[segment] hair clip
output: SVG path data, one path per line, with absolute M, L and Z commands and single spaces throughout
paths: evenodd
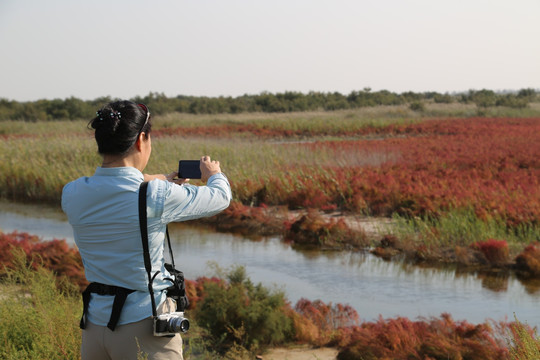
M 103 111 L 99 110 L 96 112 L 96 114 L 99 118 L 100 121 L 103 121 L 102 112 Z
M 116 111 L 112 110 L 110 114 L 111 118 L 121 119 L 121 115 L 120 111 Z

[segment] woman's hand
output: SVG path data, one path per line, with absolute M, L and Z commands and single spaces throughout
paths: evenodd
M 173 171 L 172 173 L 166 175 L 166 179 L 167 181 L 175 183 L 181 185 L 186 183 L 189 182 L 190 179 L 180 178 L 178 178 L 178 173 L 177 171 Z
M 164 180 L 167 181 L 175 183 L 180 185 L 188 182 L 190 180 L 188 179 L 177 178 L 178 174 L 176 171 L 174 171 L 168 174 L 156 174 L 154 175 L 144 174 L 144 181 L 150 181 L 156 179 Z
M 216 174 L 221 173 L 220 162 L 218 161 L 213 160 L 208 156 L 203 156 L 200 161 L 201 178 L 201 182 L 202 181 L 206 183 L 211 176 Z

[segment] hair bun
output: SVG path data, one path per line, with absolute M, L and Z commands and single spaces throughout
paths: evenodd
M 110 127 L 113 132 L 115 132 L 121 121 L 122 115 L 121 117 L 121 112 L 113 109 L 107 110 L 102 109 L 96 112 L 96 117 L 92 120 L 90 125 L 93 129 L 97 129 L 102 127 L 106 125 Z

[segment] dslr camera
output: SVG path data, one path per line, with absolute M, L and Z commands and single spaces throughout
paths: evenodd
M 167 336 L 171 337 L 175 334 L 180 332 L 184 333 L 187 332 L 190 326 L 190 323 L 188 319 L 184 317 L 184 312 L 173 312 L 159 315 L 154 318 L 154 336 Z

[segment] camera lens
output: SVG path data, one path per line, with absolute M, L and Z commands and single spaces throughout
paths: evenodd
M 174 317 L 170 319 L 169 320 L 169 332 L 174 333 L 183 332 L 183 333 L 187 332 L 190 326 L 189 320 L 185 318 L 181 317 Z

